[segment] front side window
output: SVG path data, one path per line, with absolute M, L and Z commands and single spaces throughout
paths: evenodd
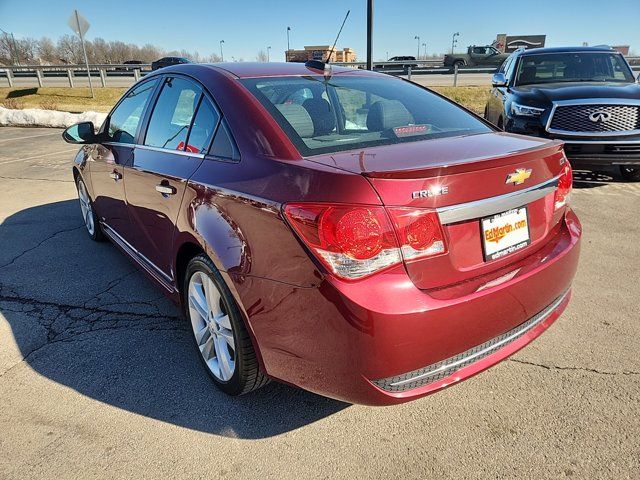
M 201 89 L 190 81 L 180 78 L 170 78 L 165 81 L 151 116 L 145 139 L 144 145 L 175 150 L 185 150 L 187 143 L 187 137 L 193 116 L 201 94 Z
M 327 80 L 322 76 L 255 78 L 240 81 L 253 93 L 280 125 L 301 153 L 306 156 L 376 146 L 462 135 L 490 132 L 490 128 L 481 121 L 454 104 L 425 89 L 404 81 L 383 77 L 346 74 L 336 75 Z M 304 102 L 295 92 L 306 91 Z
M 525 85 L 564 82 L 633 82 L 635 78 L 621 55 L 616 53 L 596 52 L 578 52 L 575 53 L 537 54 L 522 57 L 519 63 L 516 78 L 516 85 Z
M 149 99 L 157 84 L 157 79 L 153 79 L 140 85 L 129 92 L 112 113 L 109 118 L 107 134 L 109 141 L 127 144 L 134 144 L 136 133 L 145 107 Z

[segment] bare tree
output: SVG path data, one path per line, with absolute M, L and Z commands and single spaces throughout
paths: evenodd
M 82 47 L 79 39 L 75 36 L 67 34 L 62 36 L 58 39 L 57 46 L 58 56 L 63 63 L 74 64 L 80 64 L 83 59 Z
M 268 57 L 265 51 L 264 50 L 260 50 L 257 55 L 256 57 L 256 61 L 261 62 L 266 62 L 268 61 Z
M 57 49 L 55 45 L 51 39 L 47 37 L 43 37 L 39 40 L 37 48 L 39 60 L 41 64 L 54 64 L 59 62 L 59 57 L 57 53 Z

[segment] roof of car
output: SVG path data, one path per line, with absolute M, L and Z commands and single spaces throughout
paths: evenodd
M 537 54 L 550 53 L 565 53 L 588 52 L 599 52 L 618 53 L 609 46 L 595 46 L 591 47 L 581 46 L 572 46 L 570 47 L 556 47 L 544 48 L 528 49 L 521 52 L 522 56 Z
M 304 63 L 286 62 L 226 62 L 209 64 L 208 66 L 225 70 L 230 73 L 239 78 L 263 77 L 278 76 L 294 76 L 320 74 L 318 70 L 306 67 Z M 346 67 L 331 65 L 332 73 L 335 74 L 353 72 L 372 73 L 367 71 Z

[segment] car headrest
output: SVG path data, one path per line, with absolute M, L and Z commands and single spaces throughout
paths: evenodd
M 519 76 L 518 82 L 523 83 L 529 83 L 535 81 L 537 72 L 537 67 L 534 65 L 528 65 L 523 68 Z
M 385 100 L 375 102 L 370 108 L 367 117 L 367 127 L 369 131 L 382 131 L 396 127 L 410 124 L 414 122 L 412 115 L 400 101 L 396 100 Z
M 314 137 L 314 124 L 309 114 L 305 108 L 298 104 L 292 104 L 279 104 L 275 105 L 279 111 L 291 125 L 298 135 L 303 138 Z
M 309 114 L 312 120 L 314 128 L 314 136 L 324 135 L 328 134 L 334 130 L 336 126 L 336 118 L 334 113 L 331 109 L 330 103 L 325 98 L 309 98 L 304 101 L 302 105 Z

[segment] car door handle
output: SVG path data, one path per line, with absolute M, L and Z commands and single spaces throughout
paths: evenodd
M 109 174 L 110 178 L 111 178 L 115 181 L 122 179 L 122 174 L 114 170 L 113 172 Z
M 177 192 L 176 188 L 167 184 L 160 184 L 155 186 L 156 191 L 164 195 L 173 195 Z

